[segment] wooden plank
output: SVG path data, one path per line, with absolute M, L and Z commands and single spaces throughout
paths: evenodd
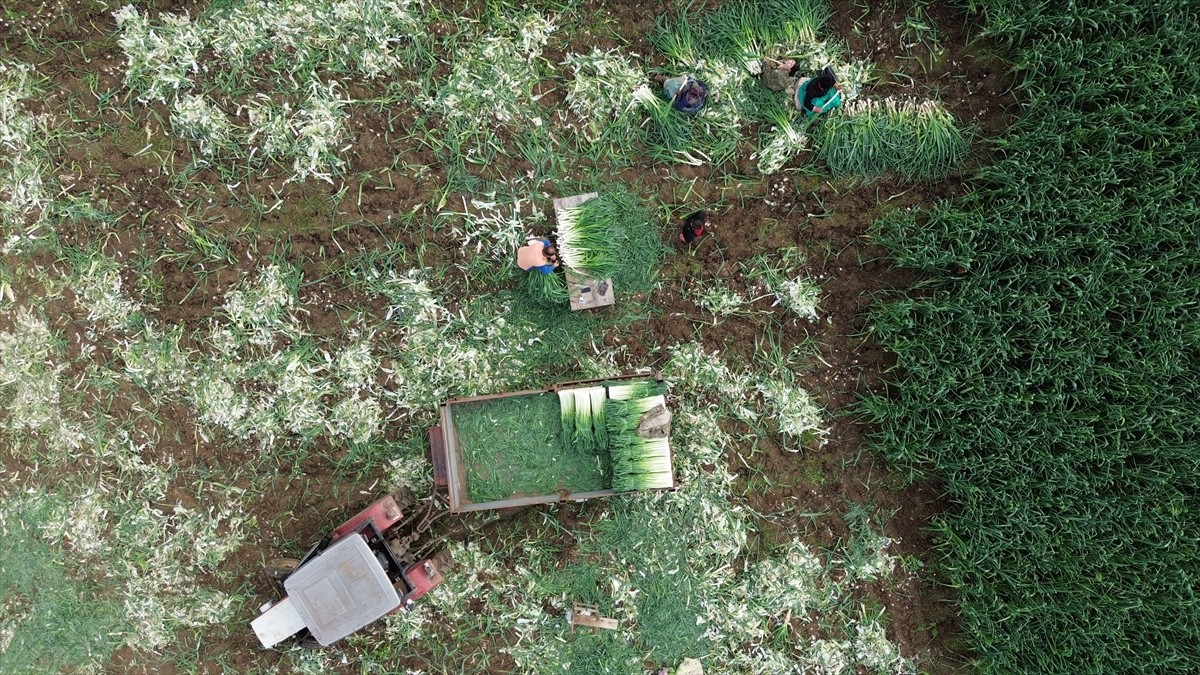
M 575 621 L 578 625 L 609 630 L 617 630 L 619 627 L 619 622 L 615 619 L 604 617 L 595 617 L 585 615 L 576 617 Z
M 559 494 L 522 497 L 515 497 L 485 502 L 464 503 L 459 510 L 463 512 L 490 510 L 559 503 L 566 501 L 583 501 L 590 498 L 611 496 L 617 494 L 610 489 L 576 493 L 569 493 L 566 500 Z
M 619 623 L 616 619 L 600 616 L 598 606 L 577 603 L 573 603 L 571 613 L 571 617 L 572 631 L 575 625 L 590 627 L 594 629 L 617 630 L 619 627 Z
M 451 512 L 458 513 L 466 499 L 466 488 L 465 471 L 460 465 L 459 453 L 450 405 L 445 404 L 440 407 L 441 426 L 443 430 L 443 438 L 447 468 L 447 474 L 448 485 L 447 494 Z
M 437 487 L 443 489 L 449 489 L 449 473 L 447 456 L 442 426 L 432 426 L 428 432 L 428 437 L 431 460 L 433 466 L 434 482 Z
M 595 192 L 588 193 L 561 198 L 557 198 L 553 200 L 556 218 L 556 220 L 560 218 L 562 209 L 573 208 L 599 195 Z

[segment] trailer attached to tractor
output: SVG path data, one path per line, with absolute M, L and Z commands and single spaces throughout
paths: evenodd
M 263 646 L 269 648 L 293 636 L 305 647 L 326 647 L 390 613 L 407 608 L 442 582 L 446 556 L 434 552 L 440 540 L 428 536 L 430 529 L 443 515 L 585 500 L 641 489 L 674 489 L 668 438 L 670 417 L 661 381 L 645 375 L 565 383 L 547 389 L 452 399 L 439 407 L 439 424 L 429 430 L 429 450 L 434 469 L 433 493 L 419 504 L 407 488 L 379 500 L 336 528 L 299 559 L 272 559 L 267 566 L 268 575 L 282 584 L 284 598 L 266 604 L 251 625 Z

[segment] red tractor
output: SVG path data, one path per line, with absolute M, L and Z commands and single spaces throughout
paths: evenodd
M 436 500 L 430 500 L 429 507 L 412 514 L 405 512 L 415 505 L 411 492 L 405 490 L 380 500 L 344 523 L 315 545 L 303 559 L 274 559 L 268 563 L 268 574 L 282 583 L 286 597 L 263 606 L 261 615 L 251 624 L 263 647 L 271 647 L 294 634 L 304 647 L 326 647 L 388 614 L 407 607 L 442 582 L 437 556 L 430 556 L 430 545 L 418 545 L 422 535 L 442 513 L 435 512 Z

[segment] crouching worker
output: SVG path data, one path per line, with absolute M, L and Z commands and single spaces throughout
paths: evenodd
M 787 59 L 779 61 L 768 58 L 763 58 L 757 76 L 766 88 L 772 91 L 780 92 L 785 90 L 790 93 L 794 92 L 800 66 L 794 59 Z
M 558 257 L 556 247 L 547 239 L 529 239 L 526 245 L 517 249 L 517 264 L 523 271 L 537 271 L 543 274 L 551 274 L 560 263 Z
M 842 105 L 843 99 L 841 91 L 832 67 L 827 67 L 815 78 L 801 80 L 796 88 L 793 96 L 796 107 L 810 117 L 827 112 Z
M 684 75 L 672 78 L 666 78 L 662 76 L 654 77 L 655 81 L 662 84 L 664 93 L 672 102 L 673 108 L 689 115 L 694 115 L 702 109 L 707 99 L 708 91 L 706 85 L 691 76 Z
M 684 221 L 680 233 L 678 237 L 679 241 L 689 244 L 705 234 L 707 222 L 707 215 L 705 211 L 701 210 L 687 217 Z

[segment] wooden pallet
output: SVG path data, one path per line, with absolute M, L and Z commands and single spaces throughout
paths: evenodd
M 611 279 L 595 279 L 584 276 L 570 269 L 566 269 L 565 274 L 570 296 L 570 306 L 572 310 L 578 310 L 598 308 L 612 305 L 616 302 Z M 556 220 L 560 220 L 563 209 L 572 208 L 598 196 L 596 192 L 592 192 L 568 197 L 555 199 L 553 203 L 555 212 Z
M 599 612 L 599 605 L 574 602 L 568 616 L 568 619 L 573 633 L 576 625 L 590 627 L 595 631 L 596 629 L 615 630 L 619 629 L 619 622 L 615 619 L 601 616 Z

